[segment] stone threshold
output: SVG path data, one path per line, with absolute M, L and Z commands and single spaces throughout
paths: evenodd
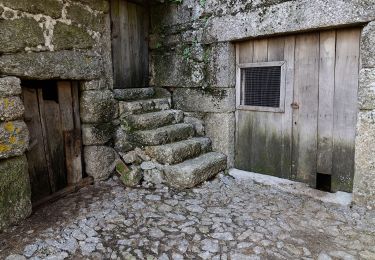
M 314 189 L 310 187 L 306 184 L 276 177 L 257 173 L 249 172 L 232 168 L 228 173 L 238 181 L 244 181 L 251 180 L 257 183 L 273 187 L 280 190 L 297 195 L 304 195 L 323 202 L 337 204 L 343 206 L 350 206 L 352 203 L 352 193 L 342 192 L 331 193 L 318 190 Z

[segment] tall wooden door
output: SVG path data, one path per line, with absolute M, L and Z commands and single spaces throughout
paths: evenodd
M 62 189 L 71 184 L 79 182 L 82 177 L 81 146 L 81 136 L 79 114 L 78 89 L 78 84 L 69 82 L 41 81 L 28 81 L 23 83 L 22 94 L 25 107 L 25 118 L 30 134 L 30 144 L 29 149 L 26 154 L 28 160 L 28 164 L 32 193 L 32 201 L 36 202 Z
M 146 87 L 148 84 L 149 73 L 148 62 L 148 44 L 149 22 L 149 14 L 147 4 L 148 1 L 139 0 L 135 1 L 127 0 L 111 0 L 111 13 L 112 35 L 112 50 L 114 81 L 114 88 L 135 88 Z
M 317 183 L 317 176 L 329 176 L 331 191 L 352 191 L 354 168 L 354 149 L 358 84 L 360 28 L 349 29 L 335 30 L 250 41 L 237 44 L 237 96 L 236 163 L 237 168 L 305 182 L 315 187 Z M 279 98 L 279 103 L 269 102 Z

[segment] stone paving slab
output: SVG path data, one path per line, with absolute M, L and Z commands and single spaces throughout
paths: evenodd
M 116 178 L 84 189 L 38 211 L 22 224 L 0 235 L 0 259 L 17 259 L 199 259 L 375 259 L 375 212 L 356 207 L 352 208 L 323 202 L 301 195 L 295 195 L 249 180 L 243 181 L 223 176 L 196 189 L 180 192 L 173 191 L 162 187 L 152 190 L 124 188 Z

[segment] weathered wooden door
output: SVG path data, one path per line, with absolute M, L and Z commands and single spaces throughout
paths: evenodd
M 113 61 L 114 83 L 114 88 L 136 88 L 148 86 L 148 44 L 149 22 L 149 14 L 147 6 L 147 1 L 137 0 L 139 1 L 121 0 L 111 0 L 111 13 L 112 35 L 112 53 Z
M 23 89 L 22 94 L 25 107 L 25 118 L 30 134 L 30 146 L 27 155 L 32 192 L 32 202 L 38 201 L 57 191 L 66 187 L 67 185 L 76 183 L 80 181 L 82 177 L 81 146 L 81 137 L 79 113 L 78 88 L 78 84 L 65 81 L 64 82 L 46 81 L 28 81 L 23 83 Z
M 317 183 L 317 176 L 324 175 L 331 176 L 330 190 L 351 191 L 354 171 L 354 148 L 357 105 L 360 29 L 353 28 L 312 33 L 250 41 L 237 44 L 237 97 L 236 164 L 237 168 L 305 182 L 315 187 Z M 274 66 L 273 61 L 278 61 L 281 73 L 263 75 Z M 280 97 L 280 102 L 275 104 L 268 102 L 276 97 Z M 261 88 L 273 89 L 272 91 L 260 91 Z M 278 83 L 278 92 L 272 85 Z M 271 79 L 276 75 L 280 82 Z M 269 69 L 264 69 L 260 70 L 261 65 Z

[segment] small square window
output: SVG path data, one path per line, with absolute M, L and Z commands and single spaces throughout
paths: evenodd
M 255 67 L 245 68 L 241 69 L 241 81 L 243 85 L 242 100 L 242 105 L 251 106 L 274 107 L 280 107 L 280 100 L 281 66 L 271 66 L 269 67 Z
M 266 111 L 283 112 L 284 106 L 284 95 L 285 79 L 284 66 L 285 62 L 265 62 L 263 63 L 239 64 L 239 84 L 240 89 L 239 93 L 240 97 L 239 102 L 240 107 L 247 109 L 253 110 Z

